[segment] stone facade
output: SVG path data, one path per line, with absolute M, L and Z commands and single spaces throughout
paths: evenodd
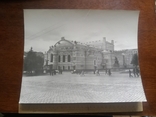
M 115 64 L 115 58 L 117 58 L 119 63 L 119 65 L 117 68 L 128 68 L 132 67 L 131 62 L 132 58 L 135 53 L 137 53 L 137 49 L 131 49 L 116 51 L 114 49 L 114 41 L 108 42 L 107 43 L 106 38 L 104 38 L 101 40 L 84 43 L 82 43 L 75 41 L 70 41 L 62 37 L 55 45 L 51 46 L 50 46 L 49 50 L 45 53 L 45 60 L 44 65 L 51 66 L 52 66 L 52 69 L 72 70 L 76 69 L 77 70 L 87 70 L 100 69 L 104 69 L 108 68 L 109 69 L 116 68 Z
M 53 69 L 71 70 L 75 69 L 80 70 L 89 70 L 98 69 L 102 69 L 107 66 L 105 65 L 108 64 L 110 64 L 110 62 L 106 63 L 105 58 L 103 51 L 114 51 L 114 43 L 111 43 L 107 42 L 105 38 L 102 41 L 102 43 L 100 42 L 95 43 L 95 45 L 91 44 L 90 42 L 86 43 L 81 43 L 76 41 L 72 41 L 66 40 L 63 36 L 60 41 L 58 41 L 55 45 L 50 47 L 49 49 L 45 54 L 45 61 L 44 65 L 51 65 Z M 107 65 L 109 66 L 111 65 Z

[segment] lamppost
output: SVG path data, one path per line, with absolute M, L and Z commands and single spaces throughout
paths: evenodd
M 110 51 L 111 63 L 111 70 L 113 66 L 112 61 L 113 63 L 112 58 L 112 51 Z
M 122 53 L 123 59 L 123 68 L 127 67 L 126 66 L 125 59 L 125 53 Z

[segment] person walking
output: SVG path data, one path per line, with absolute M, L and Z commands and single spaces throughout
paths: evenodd
M 134 77 L 136 77 L 136 71 L 134 67 L 133 70 Z
M 52 77 L 54 74 L 54 70 L 52 68 L 51 73 Z
M 93 72 L 95 75 L 96 70 L 94 70 Z
M 108 75 L 111 76 L 111 69 L 108 70 Z
M 63 69 L 59 68 L 59 74 L 62 74 L 62 70 Z
M 139 77 L 139 70 L 140 69 L 136 68 L 136 76 Z
M 85 76 L 84 73 L 83 69 L 80 74 L 80 76 Z
M 107 73 L 108 71 L 106 67 L 105 71 L 105 75 L 109 74 Z
M 129 77 L 133 77 L 131 74 L 131 70 L 129 68 Z
M 100 76 L 99 70 L 96 70 L 96 75 L 99 76 Z
M 55 76 L 56 74 L 56 70 L 54 68 L 53 73 Z

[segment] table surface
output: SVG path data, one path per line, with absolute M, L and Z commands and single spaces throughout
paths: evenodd
M 156 15 L 155 10 L 155 1 L 153 0 L 94 0 L 37 0 L 39 1 L 33 0 L 30 1 L 26 0 L 21 1 L 15 0 L 10 1 L 6 1 L 0 2 L 0 56 L 1 54 L 0 61 L 1 70 L 0 75 L 0 112 L 5 113 L 18 113 L 18 105 L 21 85 L 22 75 L 23 62 L 24 40 L 24 26 L 23 9 L 92 9 L 127 10 L 140 10 L 140 13 L 138 29 L 138 43 L 140 68 L 142 77 L 143 84 L 146 96 L 148 102 L 143 103 L 144 111 L 139 113 L 109 113 L 114 114 L 145 115 L 156 115 L 156 84 L 155 86 L 156 81 L 156 77 L 155 73 L 156 69 L 156 40 L 155 42 L 156 36 L 156 23 L 155 19 Z M 107 113 L 102 113 L 98 115 L 104 115 Z

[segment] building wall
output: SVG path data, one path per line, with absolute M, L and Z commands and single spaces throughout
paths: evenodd
M 106 41 L 106 40 L 105 36 L 102 40 L 91 41 L 86 43 L 85 44 L 89 45 L 102 50 L 110 51 L 114 51 L 114 41 L 113 40 L 110 42 Z
M 81 69 L 79 70 L 86 69 L 94 69 L 94 65 L 95 66 L 99 69 L 100 69 L 103 67 L 101 66 L 103 58 L 102 53 L 101 53 L 96 50 L 93 51 L 93 48 L 92 51 L 94 52 L 87 54 L 87 53 L 84 49 L 80 48 L 76 50 L 73 49 L 73 51 L 68 50 L 60 51 L 61 50 L 57 51 L 57 52 L 51 49 L 51 50 L 47 52 L 47 57 L 45 54 L 45 59 L 48 59 L 48 65 L 53 65 L 53 69 L 57 69 L 59 68 L 63 69 L 64 67 L 64 70 L 69 70 L 70 68 L 70 70 L 74 68 L 73 66 L 75 66 L 76 69 Z M 68 62 L 68 55 L 70 55 L 70 62 Z M 65 56 L 65 62 L 63 62 L 63 56 Z M 96 64 L 94 64 L 94 61 L 96 61 Z M 60 63 L 59 60 L 59 55 L 60 57 Z M 53 61 L 50 60 L 53 59 Z M 51 56 L 52 55 L 54 56 Z M 54 58 L 51 58 L 52 57 Z
M 112 40 L 112 43 L 106 42 L 106 51 L 108 51 L 113 52 L 114 50 L 114 45 Z
M 114 56 L 113 52 L 105 52 L 103 55 L 103 64 L 104 62 L 106 66 L 104 67 L 109 69 L 113 68 L 114 60 Z
M 94 51 L 94 53 L 87 56 L 86 65 L 86 69 L 95 69 L 95 65 L 97 69 L 102 69 L 103 67 L 102 66 L 103 58 L 102 53 L 96 51 L 95 53 Z

